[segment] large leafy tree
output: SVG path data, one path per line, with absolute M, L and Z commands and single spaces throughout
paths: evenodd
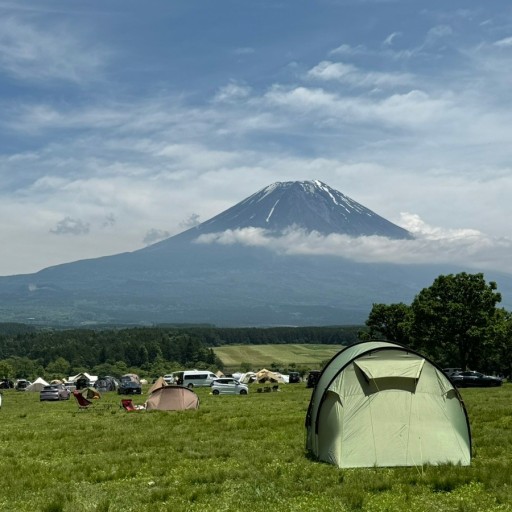
M 411 308 L 403 303 L 389 305 L 383 304 L 373 304 L 373 306 L 366 324 L 369 328 L 368 335 L 370 339 L 383 338 L 386 340 L 404 344 L 409 344 L 409 334 L 411 319 Z
M 489 339 L 489 335 L 496 319 L 498 310 L 496 306 L 501 300 L 501 296 L 497 291 L 496 282 L 487 283 L 482 273 L 470 274 L 464 272 L 458 274 L 440 275 L 431 286 L 422 290 L 416 297 L 411 305 L 413 320 L 411 333 L 413 346 L 425 351 L 439 363 L 464 368 L 475 368 L 479 367 Z

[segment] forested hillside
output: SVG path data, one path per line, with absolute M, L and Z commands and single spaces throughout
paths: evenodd
M 84 371 L 100 375 L 111 375 L 118 376 L 129 371 L 135 371 L 149 377 L 154 377 L 186 367 L 222 369 L 222 362 L 216 357 L 212 347 L 230 344 L 322 344 L 347 345 L 356 341 L 360 327 L 340 327 L 276 328 L 262 329 L 254 328 L 236 329 L 205 327 L 157 327 L 95 330 L 91 329 L 56 330 L 39 330 L 19 324 L 0 324 L 0 378 L 33 378 L 40 375 L 49 378 L 61 378 Z

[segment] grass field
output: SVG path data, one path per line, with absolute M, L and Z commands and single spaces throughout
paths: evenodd
M 227 345 L 214 348 L 215 354 L 221 359 L 227 370 L 235 370 L 240 369 L 242 363 L 250 361 L 256 371 L 264 367 L 269 367 L 272 363 L 276 363 L 281 366 L 285 366 L 294 363 L 299 367 L 306 367 L 312 369 L 319 368 L 320 363 L 329 359 L 343 348 L 341 345 L 299 344 L 287 344 L 277 345 Z
M 310 459 L 304 453 L 304 419 L 310 396 L 304 384 L 283 385 L 278 393 L 257 393 L 252 389 L 248 396 L 211 396 L 208 389 L 199 389 L 201 404 L 197 411 L 127 413 L 119 408 L 119 396 L 106 392 L 100 403 L 112 403 L 111 410 L 79 412 L 74 401 L 53 403 L 39 402 L 38 393 L 4 392 L 0 418 L 0 511 L 18 512 L 143 511 L 203 512 L 240 511 L 263 512 L 321 511 L 414 512 L 477 512 L 512 511 L 512 383 L 499 388 L 462 390 L 472 425 L 474 457 L 470 467 L 445 466 L 437 467 L 382 468 L 342 470 Z M 143 402 L 143 396 L 134 398 L 134 402 Z

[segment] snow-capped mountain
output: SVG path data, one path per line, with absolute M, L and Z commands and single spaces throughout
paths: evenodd
M 277 182 L 264 188 L 216 216 L 181 235 L 184 239 L 202 234 L 252 227 L 260 228 L 279 234 L 292 226 L 309 232 L 314 231 L 324 234 L 338 233 L 354 236 L 366 236 L 377 235 L 395 239 L 412 238 L 411 234 L 406 230 L 388 221 L 349 197 L 319 181 L 304 181 Z
M 95 259 L 83 260 L 47 268 L 30 275 L 0 277 L 0 322 L 12 321 L 23 322 L 30 318 L 37 323 L 70 325 L 95 324 L 206 323 L 229 326 L 362 324 L 367 319 L 373 303 L 410 302 L 423 287 L 429 286 L 438 275 L 466 270 L 447 266 L 372 264 L 353 261 L 338 255 L 295 255 L 275 252 L 268 248 L 236 244 L 196 243 L 198 236 L 252 227 L 263 228 L 272 238 L 292 227 L 324 234 L 341 233 L 353 236 L 376 235 L 392 238 L 410 238 L 407 231 L 391 223 L 339 192 L 318 181 L 274 183 L 196 227 L 140 250 Z M 494 277 L 504 297 L 512 297 L 512 278 L 504 275 Z

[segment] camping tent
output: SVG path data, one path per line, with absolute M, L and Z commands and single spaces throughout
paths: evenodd
M 154 391 L 159 388 L 164 387 L 168 385 L 167 383 L 161 375 L 152 385 L 148 391 L 148 395 L 149 395 Z
M 281 374 L 265 369 L 262 369 L 255 374 L 256 382 L 261 383 L 284 383 L 285 381 L 281 375 Z
M 448 463 L 469 465 L 471 458 L 471 436 L 467 414 L 461 397 L 450 381 L 436 365 L 418 353 L 398 344 L 377 341 L 359 343 L 346 348 L 334 356 L 324 369 L 312 394 L 306 419 L 307 438 L 305 447 L 320 460 L 334 464 L 342 468 L 384 466 L 413 466 Z
M 118 381 L 114 377 L 110 376 L 102 376 L 95 382 L 93 387 L 99 391 L 104 392 L 111 391 L 115 391 L 118 389 L 119 385 Z
M 197 409 L 199 406 L 199 397 L 194 391 L 182 386 L 164 386 L 153 391 L 146 401 L 146 410 L 150 411 L 154 410 L 173 411 L 189 409 Z
M 37 378 L 35 381 L 26 388 L 26 391 L 35 392 L 40 392 L 43 388 L 44 387 L 50 385 L 45 380 L 41 378 Z

